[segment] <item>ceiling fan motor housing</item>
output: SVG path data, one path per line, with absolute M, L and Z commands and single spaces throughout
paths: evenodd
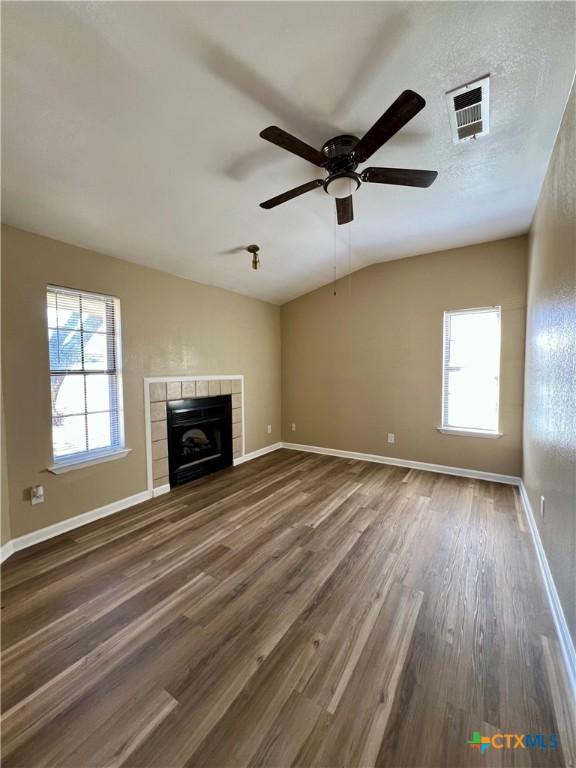
M 358 164 L 354 155 L 354 149 L 359 139 L 352 135 L 340 135 L 329 140 L 322 146 L 322 152 L 327 158 L 326 167 L 329 173 L 323 185 L 326 193 L 337 198 L 347 197 L 359 188 L 361 181 L 356 171 Z
M 340 135 L 329 140 L 322 146 L 322 153 L 327 157 L 326 167 L 331 174 L 350 170 L 355 171 L 358 164 L 355 159 L 354 154 L 354 149 L 359 140 L 358 138 L 352 135 Z

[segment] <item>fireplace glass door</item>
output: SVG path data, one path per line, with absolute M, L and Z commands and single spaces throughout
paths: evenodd
M 231 396 L 225 396 L 198 398 L 168 402 L 168 430 L 170 486 L 178 485 L 232 464 Z

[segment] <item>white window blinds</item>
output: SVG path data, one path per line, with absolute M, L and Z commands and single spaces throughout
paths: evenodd
M 119 301 L 113 297 L 50 286 L 47 289 L 47 309 L 51 387 L 53 456 L 56 463 L 95 457 L 124 447 L 120 353 L 120 320 Z
M 491 433 L 498 432 L 499 410 L 500 337 L 500 306 L 444 312 L 444 349 L 443 372 L 442 427 Z

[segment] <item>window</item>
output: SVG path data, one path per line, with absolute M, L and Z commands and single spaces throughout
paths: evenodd
M 124 448 L 120 351 L 120 315 L 118 298 L 49 286 L 47 290 L 47 307 L 52 413 L 52 441 L 55 466 L 70 464 L 100 459 Z
M 500 346 L 500 306 L 448 312 L 444 312 L 444 357 L 443 372 L 442 429 L 448 431 L 461 431 L 494 436 L 498 434 Z

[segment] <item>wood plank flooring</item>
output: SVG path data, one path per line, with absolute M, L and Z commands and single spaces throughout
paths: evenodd
M 202 480 L 13 556 L 2 568 L 2 763 L 3 767 L 192 768 L 323 766 L 410 768 L 462 768 L 478 766 L 574 766 L 573 723 L 554 629 L 516 490 L 508 486 L 382 465 L 282 450 Z M 467 743 L 473 732 L 560 734 L 561 748 L 553 750 L 473 750 Z

